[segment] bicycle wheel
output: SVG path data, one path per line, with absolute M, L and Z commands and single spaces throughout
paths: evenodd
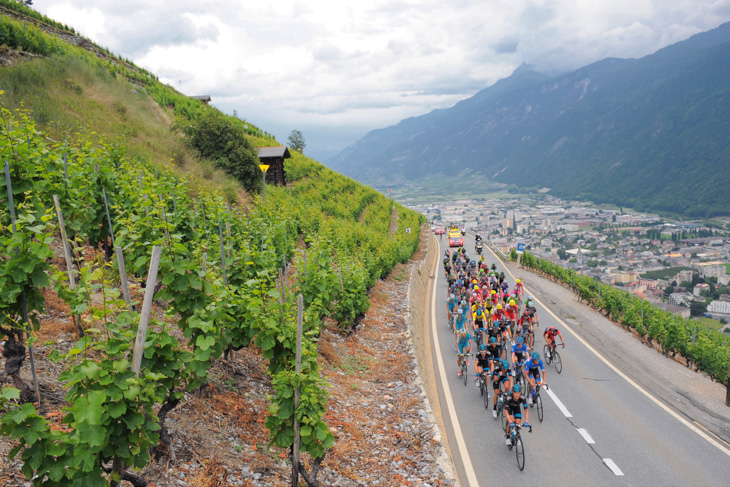
M 520 471 L 524 470 L 525 460 L 524 448 L 521 439 L 520 435 L 517 435 L 514 441 L 514 446 L 517 462 L 518 467 Z
M 482 390 L 482 395 L 485 408 L 486 409 L 488 410 L 490 406 L 489 397 L 489 389 L 486 381 L 482 380 L 481 384 Z
M 466 356 L 463 356 L 462 359 L 462 366 L 461 364 L 462 370 L 462 376 L 464 385 L 466 386 L 468 381 L 467 374 L 467 361 Z
M 545 360 L 545 363 L 549 365 L 551 362 L 551 360 L 548 354 L 548 347 L 546 343 L 543 347 L 543 356 Z
M 553 360 L 552 360 L 555 366 L 557 372 L 559 375 L 562 371 L 562 363 L 561 358 L 558 352 L 554 350 L 553 354 L 554 354 Z
M 542 422 L 544 413 L 543 410 L 543 406 L 541 398 L 539 394 L 535 397 L 535 406 L 537 410 L 538 417 L 540 422 Z

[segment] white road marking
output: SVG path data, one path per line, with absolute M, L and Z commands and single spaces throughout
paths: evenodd
M 457 445 L 467 477 L 468 485 L 478 487 L 478 482 L 462 432 L 460 424 L 456 413 L 454 404 L 442 357 L 436 323 L 436 314 L 435 307 L 437 286 L 439 275 L 438 260 L 437 258 L 435 277 L 433 283 L 431 315 L 432 334 L 436 350 L 436 354 L 440 377 L 443 387 L 450 419 L 453 427 Z M 440 254 L 440 245 L 437 241 L 439 256 Z
M 730 456 L 730 450 L 695 426 L 655 397 L 621 371 L 587 342 L 575 332 L 561 319 L 539 300 L 533 294 L 531 298 L 539 304 L 576 339 L 612 370 L 650 400 L 673 417 L 728 456 Z M 504 266 L 506 272 L 515 280 L 516 278 L 508 268 Z M 499 259 L 493 251 L 487 247 L 495 258 Z M 522 285 L 526 293 L 527 291 L 527 286 Z
M 581 435 L 588 444 L 595 444 L 595 442 L 593 439 L 589 434 L 584 428 L 577 428 L 578 433 Z
M 554 393 L 551 389 L 545 389 L 545 390 L 561 411 L 565 416 L 567 418 L 571 418 L 572 414 L 569 412 L 565 406 Z
M 608 458 L 604 458 L 603 461 L 605 465 L 617 476 L 622 476 L 624 475 L 622 471 L 621 470 L 612 459 Z

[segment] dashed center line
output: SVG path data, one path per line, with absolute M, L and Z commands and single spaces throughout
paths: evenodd
M 578 433 L 583 437 L 588 444 L 595 444 L 595 442 L 588 432 L 583 428 L 577 428 Z
M 622 476 L 624 475 L 622 471 L 621 470 L 612 459 L 608 458 L 604 458 L 603 461 L 606 466 L 617 476 Z
M 568 411 L 564 404 L 560 401 L 558 397 L 553 393 L 551 389 L 545 389 L 545 390 L 554 402 L 565 416 L 567 418 L 571 418 L 572 414 Z

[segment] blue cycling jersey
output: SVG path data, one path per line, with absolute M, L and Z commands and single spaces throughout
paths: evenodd
M 540 370 L 544 370 L 544 366 L 542 360 L 540 359 L 536 365 L 531 359 L 527 363 L 528 373 L 532 375 L 539 375 Z
M 459 335 L 458 345 L 462 346 L 468 344 L 471 338 L 472 338 L 470 334 L 468 333 L 464 336 Z
M 524 344 L 518 345 L 520 344 L 516 344 L 512 346 L 512 353 L 517 354 L 517 355 L 521 354 L 524 356 L 528 353 L 528 349 L 527 345 L 523 343 Z

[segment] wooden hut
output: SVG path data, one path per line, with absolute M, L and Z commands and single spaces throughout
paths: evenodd
M 196 99 L 200 101 L 205 105 L 209 105 L 211 101 L 211 99 L 210 95 L 200 95 L 196 96 L 191 96 L 190 98 Z
M 266 183 L 269 184 L 286 185 L 286 176 L 284 166 L 284 159 L 291 158 L 291 156 L 286 146 L 279 146 L 275 147 L 264 147 L 258 148 L 258 156 L 262 164 L 270 165 L 266 173 Z

